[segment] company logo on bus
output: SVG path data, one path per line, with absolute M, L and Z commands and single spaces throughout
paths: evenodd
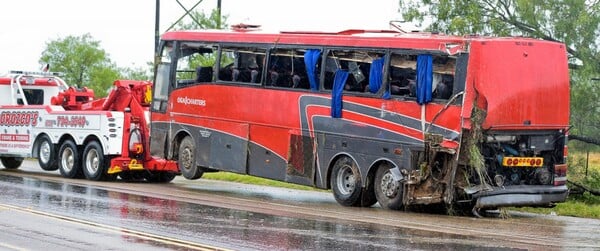
M 37 111 L 29 111 L 25 112 L 17 111 L 5 111 L 0 114 L 0 125 L 5 126 L 36 126 L 38 119 L 39 115 Z
M 202 106 L 206 106 L 206 100 L 200 99 L 190 98 L 186 96 L 187 97 L 178 97 L 177 99 L 177 103 L 185 104 L 186 105 L 193 105 Z

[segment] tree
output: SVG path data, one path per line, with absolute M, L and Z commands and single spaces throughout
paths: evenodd
M 420 24 L 430 23 L 427 30 L 459 35 L 470 34 L 491 34 L 501 36 L 513 35 L 533 37 L 551 41 L 559 41 L 565 43 L 570 60 L 571 86 L 571 120 L 573 127 L 570 134 L 579 134 L 600 139 L 600 82 L 592 79 L 600 77 L 600 40 L 597 36 L 600 32 L 600 0 L 421 0 L 399 1 L 401 13 L 406 22 L 416 22 Z
M 182 22 L 183 19 L 181 19 L 171 27 L 175 27 L 176 30 L 187 30 L 210 29 L 222 29 L 227 26 L 228 15 L 219 16 L 220 11 L 216 8 L 211 11 L 211 13 L 208 17 L 204 12 L 192 11 L 186 16 L 191 19 L 186 22 Z M 193 68 L 192 66 L 211 66 L 215 64 L 216 60 L 216 52 L 211 55 L 192 56 L 188 62 L 188 67 Z
M 108 54 L 100 47 L 100 42 L 96 40 L 95 41 L 89 33 L 81 36 L 68 36 L 64 38 L 51 41 L 46 43 L 46 48 L 43 52 L 39 62 L 50 64 L 51 70 L 64 73 L 64 78 L 69 85 L 82 87 L 87 86 L 94 90 L 96 96 L 101 97 L 105 96 L 107 91 L 115 80 L 119 78 L 120 74 L 115 64 L 108 58 Z

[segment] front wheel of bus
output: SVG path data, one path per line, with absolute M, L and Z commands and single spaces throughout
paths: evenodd
M 5 168 L 8 169 L 16 169 L 20 167 L 24 159 L 21 157 L 2 157 L 1 156 L 0 161 Z
M 181 173 L 185 178 L 190 180 L 199 179 L 203 174 L 203 169 L 202 169 L 196 165 L 195 146 L 194 142 L 190 136 L 186 136 L 181 142 L 179 149 L 178 160 L 178 166 Z
M 59 156 L 58 160 L 59 170 L 62 176 L 66 178 L 80 178 L 83 176 L 80 159 L 80 154 L 76 144 L 70 140 L 66 140 L 61 146 L 59 150 Z
M 375 194 L 378 201 L 381 207 L 389 209 L 398 210 L 402 208 L 403 204 L 403 191 L 402 184 L 394 179 L 393 175 L 390 170 L 392 168 L 387 164 L 379 166 L 376 172 L 374 184 L 375 188 Z
M 342 157 L 335 162 L 330 179 L 330 184 L 335 198 L 338 203 L 344 206 L 360 206 L 361 200 L 361 190 L 362 192 L 361 184 L 362 184 L 359 170 L 355 162 L 350 157 Z

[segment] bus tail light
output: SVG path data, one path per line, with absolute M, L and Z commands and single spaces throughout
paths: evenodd
M 554 167 L 554 186 L 558 186 L 565 185 L 567 181 L 567 175 L 566 177 L 567 171 L 567 164 L 555 164 Z

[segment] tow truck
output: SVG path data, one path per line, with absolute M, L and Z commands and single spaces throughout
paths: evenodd
M 68 178 L 85 178 L 91 180 L 114 180 L 119 177 L 124 180 L 144 179 L 151 182 L 170 182 L 180 173 L 176 162 L 151 156 L 149 150 L 149 130 L 148 125 L 152 83 L 147 81 L 125 80 L 116 80 L 107 97 L 96 99 L 92 89 L 69 86 L 61 77 L 60 73 L 44 71 L 37 72 L 11 71 L 0 78 L 0 161 L 6 169 L 18 169 L 25 158 L 36 158 L 41 168 L 47 171 L 59 171 L 62 176 Z

